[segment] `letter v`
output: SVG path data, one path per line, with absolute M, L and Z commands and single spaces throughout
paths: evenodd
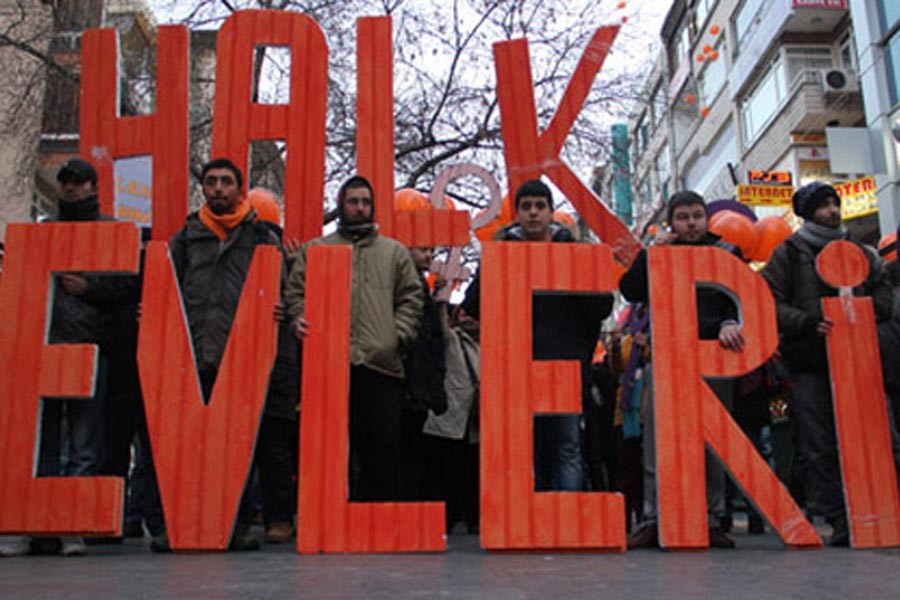
M 210 550 L 227 548 L 251 462 L 269 380 L 277 349 L 277 327 L 273 319 L 273 305 L 279 300 L 280 254 L 275 247 L 259 246 L 251 262 L 209 404 L 203 403 L 189 331 L 180 292 L 165 242 L 150 242 L 147 247 L 138 351 L 138 359 L 147 421 L 170 544 L 174 550 Z

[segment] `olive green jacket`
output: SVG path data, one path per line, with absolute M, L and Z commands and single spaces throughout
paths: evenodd
M 312 240 L 304 245 L 290 273 L 284 297 L 288 315 L 292 323 L 304 314 L 306 264 L 308 247 L 315 245 L 352 245 L 352 271 L 350 341 L 350 365 L 361 365 L 386 375 L 400 378 L 404 377 L 402 349 L 415 338 L 417 321 L 421 318 L 423 302 L 421 284 L 408 250 L 396 240 L 382 236 L 374 232 L 354 242 L 337 232 Z

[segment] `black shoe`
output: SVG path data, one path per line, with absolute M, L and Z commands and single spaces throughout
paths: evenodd
M 144 530 L 142 525 L 140 521 L 131 521 L 126 523 L 123 527 L 123 537 L 128 538 L 144 538 Z
M 249 526 L 245 525 L 237 525 L 228 549 L 238 551 L 256 551 L 260 549 L 260 542 L 258 538 L 252 534 Z
M 709 543 L 710 547 L 721 549 L 733 549 L 735 546 L 735 541 L 718 527 L 710 527 L 708 531 Z
M 649 523 L 639 527 L 631 534 L 627 538 L 627 546 L 628 550 L 646 548 L 659 548 L 659 535 L 657 523 Z
M 748 518 L 748 535 L 759 535 L 765 533 L 765 525 L 763 520 L 761 516 L 757 514 L 751 514 Z
M 849 529 L 846 523 L 842 525 L 837 525 L 833 528 L 833 532 L 828 541 L 828 545 L 832 547 L 848 547 L 850 544 L 850 538 Z
M 153 552 L 160 553 L 167 553 L 171 552 L 171 549 L 168 536 L 166 532 L 164 532 L 159 535 L 153 537 L 150 543 L 150 547 Z

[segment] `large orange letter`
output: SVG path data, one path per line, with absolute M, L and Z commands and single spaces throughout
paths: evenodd
M 394 192 L 394 138 L 391 17 L 367 17 L 358 19 L 357 32 L 357 164 L 359 173 L 369 179 L 373 186 L 376 205 L 375 214 L 382 234 L 395 238 L 406 246 L 417 247 L 444 245 L 464 245 L 470 243 L 469 216 L 465 211 L 439 210 L 395 211 L 393 206 Z
M 301 427 L 297 550 L 301 553 L 332 552 L 386 552 L 444 550 L 444 505 L 437 502 L 348 502 L 349 410 L 348 406 L 349 374 L 351 271 L 351 248 L 346 246 L 313 246 L 308 254 L 306 318 L 312 324 L 310 334 L 304 343 L 302 388 L 303 408 Z
M 323 32 L 312 18 L 301 13 L 270 10 L 243 10 L 236 12 L 224 22 L 217 36 L 216 90 L 211 154 L 215 157 L 228 156 L 247 174 L 249 145 L 251 140 L 285 140 L 287 150 L 284 172 L 285 238 L 298 238 L 303 241 L 318 237 L 322 232 L 325 161 L 325 138 L 328 50 Z M 268 105 L 252 102 L 254 51 L 260 45 L 278 45 L 291 47 L 290 102 L 286 105 Z
M 152 232 L 153 239 L 167 241 L 183 224 L 188 207 L 188 29 L 183 26 L 161 26 L 158 31 L 156 114 L 137 117 L 119 117 L 118 33 L 113 29 L 96 29 L 86 31 L 82 39 L 82 57 L 80 127 L 80 154 L 96 166 L 99 176 L 99 194 L 104 214 L 113 214 L 113 159 L 152 154 L 153 167 Z
M 641 244 L 629 230 L 570 169 L 560 158 L 565 139 L 580 112 L 594 79 L 601 68 L 619 30 L 619 26 L 606 26 L 598 29 L 588 44 L 549 126 L 543 133 L 538 134 L 537 116 L 533 92 L 534 88 L 526 39 L 494 43 L 494 51 L 504 152 L 509 182 L 509 198 L 514 197 L 515 190 L 526 180 L 536 178 L 545 173 L 564 192 L 580 214 L 604 243 L 611 245 L 618 260 L 629 265 Z
M 835 325 L 826 339 L 831 377 L 835 420 L 841 460 L 841 472 L 849 519 L 852 547 L 859 548 L 899 546 L 900 542 L 900 501 L 898 497 L 896 468 L 892 451 L 885 393 L 877 340 L 874 311 L 871 298 L 853 298 L 851 288 L 864 282 L 869 274 L 869 263 L 862 249 L 850 242 L 839 241 L 830 243 L 818 256 L 817 267 L 820 275 L 828 284 L 846 291 L 841 298 L 823 298 L 823 312 Z
M 227 548 L 241 497 L 248 475 L 268 384 L 276 353 L 277 330 L 272 311 L 279 299 L 280 253 L 276 247 L 258 246 L 247 275 L 209 404 L 203 402 L 180 292 L 166 245 L 161 242 L 152 242 L 147 246 L 138 350 L 138 359 L 148 427 L 171 547 L 176 550 L 210 550 Z
M 704 441 L 716 453 L 742 488 L 747 498 L 753 502 L 788 546 L 821 546 L 821 540 L 786 490 L 703 379 L 707 377 L 733 377 L 749 372 L 763 363 L 776 349 L 778 339 L 774 302 L 766 283 L 735 256 L 715 247 L 680 247 L 658 246 L 649 248 L 650 305 L 652 312 L 654 402 L 655 406 L 660 542 L 666 548 L 708 548 L 707 512 L 705 490 Z M 725 350 L 717 342 L 698 339 L 696 284 L 714 285 L 730 290 L 737 298 L 742 309 L 745 350 L 739 353 Z
M 486 243 L 482 261 L 482 281 L 489 284 L 494 293 L 482 296 L 481 469 L 481 490 L 482 546 L 489 549 L 605 548 L 625 550 L 624 498 L 620 493 L 536 492 L 533 465 L 533 416 L 537 413 L 581 412 L 580 367 L 573 361 L 533 361 L 532 356 L 532 295 L 534 291 L 600 292 L 615 290 L 610 247 L 576 244 Z
M 0 389 L 0 491 L 0 531 L 5 533 L 84 534 L 118 535 L 121 531 L 124 480 L 112 477 L 35 477 L 39 406 L 39 397 L 89 397 L 93 394 L 97 347 L 83 344 L 47 344 L 51 274 L 60 271 L 103 271 L 136 272 L 138 267 L 139 231 L 130 223 L 91 222 L 75 224 L 12 224 L 7 227 L 4 273 L 0 287 Z

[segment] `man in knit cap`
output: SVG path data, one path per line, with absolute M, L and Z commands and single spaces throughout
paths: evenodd
M 817 180 L 798 189 L 792 199 L 794 213 L 804 221 L 802 227 L 776 248 L 762 273 L 775 297 L 781 343 L 780 350 L 792 377 L 791 417 L 796 430 L 792 471 L 802 465 L 805 496 L 816 503 L 833 530 L 829 546 L 848 546 L 849 531 L 842 490 L 825 340 L 834 324 L 823 315 L 821 298 L 838 296 L 838 290 L 822 280 L 816 270 L 816 256 L 830 241 L 850 239 L 841 219 L 841 200 L 833 186 Z M 885 322 L 891 315 L 891 287 L 881 262 L 872 248 L 864 248 L 870 264 L 869 276 L 863 284 L 853 289 L 854 296 L 872 296 L 877 320 Z

